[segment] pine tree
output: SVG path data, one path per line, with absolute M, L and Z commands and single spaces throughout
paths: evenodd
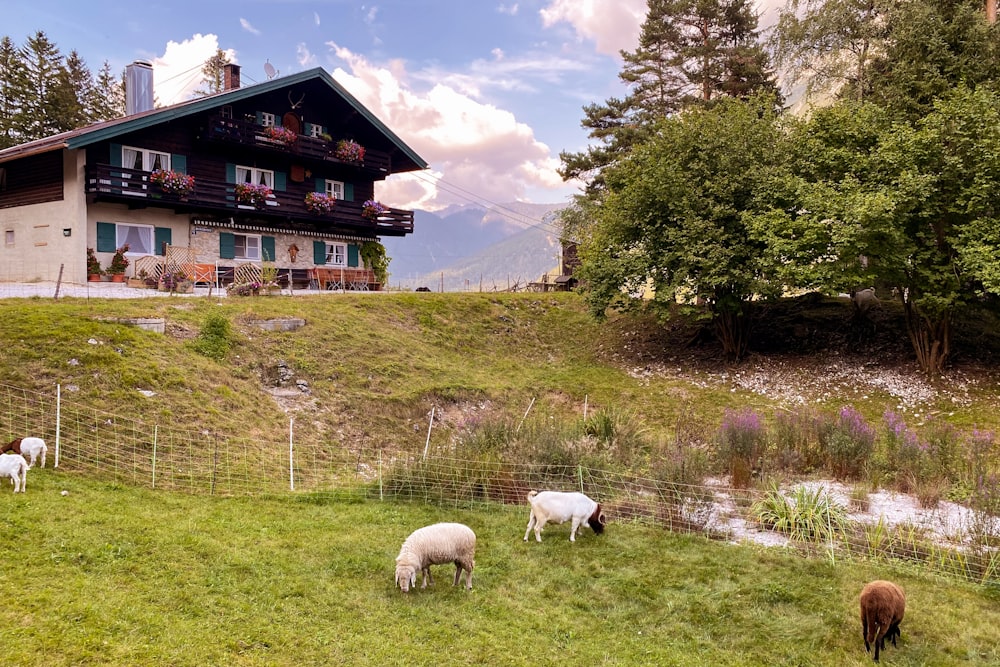
M 16 145 L 22 142 L 22 133 L 19 128 L 18 121 L 25 98 L 27 84 L 26 77 L 26 69 L 19 49 L 7 35 L 0 39 L 0 149 Z
M 52 90 L 53 112 L 51 120 L 56 131 L 61 132 L 85 126 L 91 122 L 87 102 L 92 94 L 93 80 L 92 74 L 78 53 L 74 50 L 65 59 L 65 63 L 57 72 Z
M 92 87 L 90 96 L 87 101 L 88 115 L 93 122 L 107 121 L 124 116 L 126 112 L 126 107 L 124 89 L 124 73 L 117 79 L 112 75 L 109 62 L 105 61 L 98 73 L 95 83 Z
M 195 91 L 195 95 L 208 95 L 220 92 L 224 90 L 224 72 L 225 66 L 231 62 L 227 54 L 221 49 L 217 49 L 216 53 L 205 62 L 201 70 L 203 75 L 202 83 L 206 84 L 206 88 Z
M 54 121 L 58 116 L 57 108 L 59 103 L 57 78 L 62 65 L 62 58 L 59 50 L 41 30 L 28 39 L 21 52 L 25 66 L 27 83 L 24 101 L 16 116 L 15 125 L 22 134 L 20 141 L 29 141 L 38 139 L 60 132 L 59 125 Z

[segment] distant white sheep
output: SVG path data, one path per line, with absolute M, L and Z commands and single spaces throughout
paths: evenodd
M 44 468 L 45 466 L 47 447 L 43 439 L 36 437 L 26 437 L 21 439 L 20 448 L 20 452 L 28 461 L 28 467 L 30 468 L 36 463 L 36 459 L 40 456 L 41 461 L 40 467 Z
M 526 496 L 531 506 L 531 511 L 524 538 L 527 542 L 530 531 L 534 529 L 536 540 L 541 543 L 541 531 L 547 522 L 560 524 L 572 519 L 570 541 L 575 543 L 575 536 L 579 527 L 585 522 L 599 535 L 603 533 L 606 521 L 599 504 L 580 492 L 532 491 Z
M 405 594 L 409 588 L 416 585 L 417 572 L 423 572 L 423 582 L 421 588 L 426 588 L 429 580 L 433 586 L 433 580 L 430 573 L 430 565 L 454 562 L 456 566 L 456 571 L 453 585 L 458 585 L 463 569 L 466 573 L 466 589 L 471 591 L 476 541 L 475 533 L 468 526 L 458 523 L 438 523 L 415 530 L 404 542 L 396 559 L 396 567 L 395 580 Z
M 1 453 L 0 456 L 0 478 L 9 477 L 12 481 L 14 488 L 14 492 L 25 492 L 26 486 L 26 476 L 28 465 L 24 458 L 20 455 L 16 454 Z

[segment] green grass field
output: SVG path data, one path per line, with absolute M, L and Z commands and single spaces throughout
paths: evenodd
M 131 665 L 866 665 L 856 601 L 864 581 L 890 577 L 907 589 L 908 606 L 899 647 L 886 649 L 884 665 L 996 665 L 1000 659 L 1000 591 L 907 570 L 804 558 L 788 552 L 719 543 L 636 524 L 612 524 L 602 537 L 585 529 L 575 544 L 568 541 L 568 525 L 546 527 L 542 544 L 522 542 L 527 508 L 470 511 L 373 501 L 339 502 L 315 495 L 257 498 L 213 498 L 112 486 L 49 469 L 29 471 L 28 493 L 14 495 L 6 482 L 0 491 L 0 648 L 3 666 Z M 403 595 L 393 584 L 394 557 L 411 530 L 439 520 L 461 520 L 478 533 L 474 591 L 451 587 L 453 566 L 435 566 L 435 585 Z

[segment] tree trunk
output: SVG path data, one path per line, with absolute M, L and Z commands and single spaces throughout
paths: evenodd
M 715 304 L 713 315 L 713 328 L 716 336 L 722 345 L 724 354 L 729 361 L 740 361 L 745 355 L 748 348 L 751 328 L 750 305 L 743 302 L 738 302 L 735 307 L 730 304 Z
M 918 310 L 909 300 L 904 298 L 903 303 L 907 332 L 916 355 L 921 370 L 929 376 L 943 373 L 950 357 L 951 311 L 947 310 L 935 318 L 922 314 Z

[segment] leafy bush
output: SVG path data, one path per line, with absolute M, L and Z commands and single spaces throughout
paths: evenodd
M 874 448 L 876 433 L 861 414 L 853 407 L 845 406 L 839 412 L 837 419 L 825 433 L 825 447 L 830 463 L 831 472 L 840 478 L 857 477 L 868 461 Z
M 726 410 L 720 427 L 717 453 L 721 462 L 732 476 L 731 485 L 737 488 L 744 488 L 749 485 L 752 471 L 760 462 L 765 452 L 766 438 L 766 431 L 759 416 L 750 407 L 740 411 Z
M 219 314 L 210 314 L 206 319 L 197 337 L 193 343 L 195 351 L 207 357 L 220 362 L 224 360 L 232 346 L 232 329 L 229 320 Z

